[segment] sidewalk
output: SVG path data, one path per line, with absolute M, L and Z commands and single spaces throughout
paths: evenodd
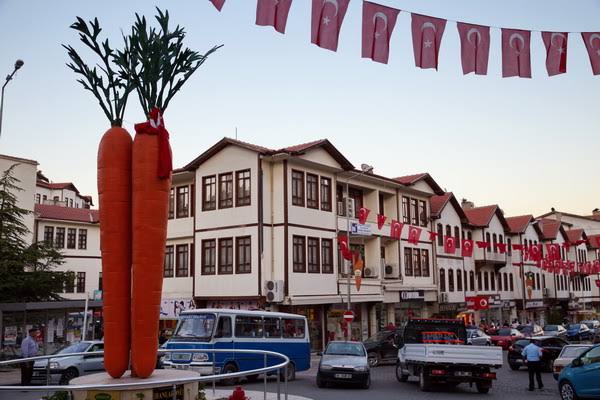
M 20 374 L 20 369 L 16 368 L 14 369 L 4 368 L 0 370 L 0 386 L 4 386 L 19 385 L 21 377 Z

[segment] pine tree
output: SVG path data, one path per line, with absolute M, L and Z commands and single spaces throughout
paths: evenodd
M 14 169 L 19 164 L 14 164 L 0 175 L 0 302 L 28 302 L 58 300 L 63 299 L 57 293 L 62 292 L 64 285 L 74 280 L 74 273 L 68 272 L 54 271 L 55 267 L 63 264 L 63 258 L 60 252 L 42 242 L 27 243 L 25 239 L 30 232 L 23 219 L 33 212 L 19 207 L 17 203 L 16 193 L 23 190 L 18 186 L 20 181 L 14 176 Z

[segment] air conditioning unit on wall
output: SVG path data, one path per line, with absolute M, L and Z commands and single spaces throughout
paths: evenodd
M 398 275 L 396 269 L 396 265 L 394 264 L 387 264 L 383 266 L 384 270 L 385 277 L 395 277 Z
M 375 278 L 379 276 L 379 268 L 370 266 L 372 267 L 366 267 L 364 270 L 364 276 L 370 278 Z
M 266 291 L 265 295 L 267 303 L 278 303 L 284 300 L 284 280 L 270 280 L 265 282 L 265 287 Z

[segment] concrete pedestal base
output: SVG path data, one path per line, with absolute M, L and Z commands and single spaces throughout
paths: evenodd
M 114 379 L 106 373 L 100 373 L 81 377 L 74 379 L 70 382 L 73 385 L 101 385 L 124 384 L 138 383 L 143 382 L 143 386 L 136 387 L 135 389 L 116 389 L 104 390 L 100 389 L 88 390 L 72 390 L 74 400 L 169 400 L 173 399 L 173 384 L 157 384 L 156 381 L 162 381 L 172 379 L 178 379 L 198 376 L 197 372 L 168 369 L 159 369 L 154 372 L 152 376 L 146 379 L 132 378 L 128 372 L 120 379 Z M 178 384 L 176 398 L 178 400 L 196 400 L 198 395 L 198 382 Z

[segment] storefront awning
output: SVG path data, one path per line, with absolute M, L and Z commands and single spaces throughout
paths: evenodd
M 291 300 L 291 305 L 299 305 L 322 304 L 328 304 L 345 303 L 347 300 L 347 296 L 343 295 L 324 295 L 320 296 L 292 296 L 290 300 Z M 351 297 L 351 303 L 374 302 L 383 302 L 384 299 L 382 295 L 360 295 L 353 294 Z

